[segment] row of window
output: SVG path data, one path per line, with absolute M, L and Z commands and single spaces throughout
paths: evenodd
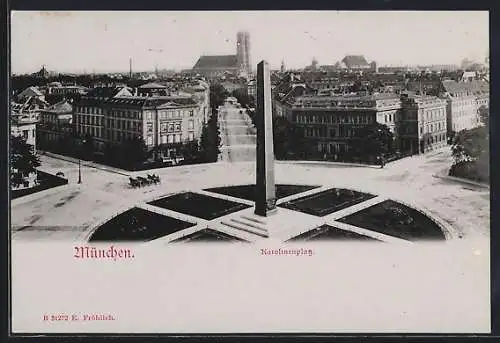
M 316 123 L 327 124 L 366 124 L 374 122 L 374 117 L 367 115 L 350 115 L 352 116 L 341 115 L 296 115 L 295 120 L 298 123 L 311 123 L 318 124 Z
M 433 123 L 425 125 L 425 133 L 430 133 L 446 130 L 446 125 L 445 121 L 441 121 L 437 123 Z M 423 134 L 424 132 L 424 126 L 421 126 L 420 129 L 420 133 Z
M 438 143 L 446 141 L 446 134 L 442 133 L 443 134 L 440 134 L 428 137 L 427 140 L 427 145 L 434 144 L 434 143 Z
M 188 116 L 193 117 L 194 115 L 194 110 L 177 110 L 173 111 L 159 111 L 158 116 L 160 120 L 167 119 L 177 118 L 181 118 L 184 116 Z
M 452 127 L 453 131 L 459 131 L 463 129 L 468 129 L 476 127 L 479 125 L 479 120 L 476 118 L 472 118 L 469 120 L 455 121 L 452 123 Z
M 100 127 L 96 127 L 84 125 L 79 125 L 78 123 L 77 128 L 77 132 L 78 132 L 85 135 L 91 135 L 92 137 L 96 137 L 100 138 L 101 137 L 102 131 Z
M 360 132 L 360 128 L 345 128 L 341 126 L 337 130 L 337 128 L 315 127 L 308 127 L 304 128 L 304 135 L 307 137 L 329 137 L 333 138 L 342 137 L 360 137 L 361 133 Z
M 439 108 L 441 109 L 427 110 L 425 113 L 425 118 L 427 121 L 439 119 L 442 119 L 446 117 L 446 113 L 444 108 Z
M 109 128 L 113 128 L 125 130 L 142 131 L 142 122 L 131 121 L 127 120 L 111 119 L 107 119 L 107 127 Z
M 477 114 L 477 110 L 473 111 L 469 110 L 470 111 L 462 110 L 456 110 L 458 111 L 453 111 L 453 117 L 457 117 L 470 116 L 475 116 Z
M 106 110 L 101 108 L 95 107 L 88 107 L 76 106 L 76 112 L 86 114 L 95 114 L 100 115 L 107 114 L 113 117 L 120 117 L 132 119 L 137 119 L 142 120 L 142 116 L 141 112 L 137 111 L 127 110 L 118 110 L 112 109 Z M 194 109 L 188 110 L 169 110 L 159 111 L 159 119 L 180 118 L 186 116 L 194 117 Z M 149 111 L 144 113 L 147 120 L 153 120 L 153 112 Z
M 103 121 L 104 122 L 102 117 L 94 116 L 76 116 L 76 122 L 80 124 L 93 125 L 99 126 L 103 125 Z

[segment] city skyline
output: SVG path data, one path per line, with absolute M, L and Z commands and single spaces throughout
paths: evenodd
M 408 12 L 266 11 L 241 12 L 13 12 L 11 19 L 11 71 L 15 74 L 29 73 L 39 70 L 43 64 L 50 70 L 62 72 L 129 72 L 129 58 L 133 58 L 133 71 L 152 71 L 157 67 L 161 69 L 190 69 L 201 55 L 236 54 L 236 33 L 241 30 L 249 32 L 252 46 L 251 58 L 254 64 L 263 59 L 267 60 L 273 69 L 279 67 L 283 59 L 288 68 L 300 68 L 310 64 L 314 57 L 320 65 L 336 63 L 346 55 L 357 54 L 364 55 L 368 61 L 376 61 L 378 65 L 407 65 L 458 64 L 465 58 L 483 63 L 489 49 L 489 27 L 488 12 L 470 11 Z

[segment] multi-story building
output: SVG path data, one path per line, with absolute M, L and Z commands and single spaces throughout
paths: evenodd
M 88 89 L 82 86 L 74 85 L 69 85 L 65 86 L 61 85 L 49 85 L 47 88 L 47 94 L 60 95 L 70 95 L 81 94 L 79 95 L 85 94 L 89 90 Z
M 64 140 L 73 137 L 73 128 L 72 121 L 73 105 L 66 100 L 64 100 L 55 104 L 48 108 L 41 111 L 40 116 L 40 120 L 37 131 L 38 138 L 37 139 L 40 149 L 49 149 L 58 148 L 57 144 L 64 144 Z
M 448 134 L 466 129 L 470 129 L 481 125 L 478 109 L 478 104 L 477 100 L 478 96 L 489 94 L 488 85 L 484 81 L 458 82 L 450 80 L 446 80 L 442 82 L 442 97 L 446 99 L 447 103 L 447 124 Z
M 287 109 L 286 114 L 292 123 L 303 132 L 305 139 L 310 142 L 316 152 L 332 154 L 340 154 L 348 152 L 352 141 L 361 137 L 362 129 L 377 122 L 388 126 L 397 139 L 396 123 L 400 114 L 401 105 L 399 97 L 391 94 L 385 95 L 357 96 L 325 96 L 305 95 L 287 99 L 284 105 Z
M 16 136 L 22 136 L 27 144 L 31 146 L 33 152 L 36 153 L 37 146 L 36 135 L 36 126 L 38 119 L 32 114 L 27 114 L 11 113 L 10 124 L 11 135 Z M 37 184 L 37 173 L 35 172 L 33 173 L 23 173 L 19 176 L 22 178 L 22 184 L 12 189 L 18 189 L 32 187 Z M 11 167 L 11 174 L 20 174 L 19 171 Z
M 423 153 L 443 147 L 447 144 L 447 130 L 446 101 L 434 96 L 421 96 L 405 94 L 401 96 L 401 103 L 402 109 L 400 117 L 397 124 L 397 128 L 399 139 L 399 148 L 402 153 Z
M 50 104 L 44 100 L 38 97 L 32 96 L 27 98 L 23 98 L 23 102 L 19 103 L 20 102 L 11 102 L 10 106 L 11 112 L 15 114 L 19 114 L 23 116 L 27 116 L 35 118 L 37 120 L 39 119 L 39 115 L 42 110 L 50 106 Z
M 97 153 L 104 153 L 106 145 L 118 145 L 127 139 L 142 138 L 149 150 L 162 146 L 167 153 L 177 151 L 182 143 L 198 141 L 201 135 L 205 114 L 197 101 L 190 97 L 168 96 L 170 97 L 129 97 L 103 98 L 83 97 L 74 105 L 74 121 L 76 132 L 83 136 L 88 135 L 92 137 Z

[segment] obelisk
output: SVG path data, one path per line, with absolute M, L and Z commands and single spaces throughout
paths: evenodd
M 256 154 L 256 191 L 255 214 L 261 216 L 268 216 L 276 211 L 276 199 L 275 188 L 274 165 L 273 130 L 272 123 L 271 86 L 269 64 L 262 60 L 257 66 L 257 85 L 256 94 L 257 98 L 256 107 L 256 125 L 257 131 Z

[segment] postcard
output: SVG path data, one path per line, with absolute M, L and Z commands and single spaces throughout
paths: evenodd
M 90 11 L 52 12 L 12 11 L 11 15 L 10 88 L 10 238 L 11 330 L 13 334 L 158 334 L 293 333 L 310 334 L 427 333 L 490 333 L 489 28 L 488 11 L 385 12 L 337 11 Z

